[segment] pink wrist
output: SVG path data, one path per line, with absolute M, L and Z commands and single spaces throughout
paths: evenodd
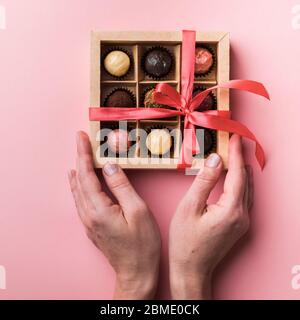
M 170 275 L 170 282 L 172 298 L 178 300 L 208 300 L 212 299 L 211 280 L 211 274 L 201 275 L 200 274 L 192 275 L 180 274 L 176 273 Z
M 124 277 L 118 277 L 117 275 L 114 294 L 114 300 L 144 300 L 153 299 L 155 295 L 157 286 L 157 280 L 158 276 L 153 274 L 149 275 L 144 275 L 141 277 L 137 276 L 133 278 L 129 279 L 124 279 Z

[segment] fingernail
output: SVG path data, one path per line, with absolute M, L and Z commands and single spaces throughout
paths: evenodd
M 108 176 L 111 176 L 118 172 L 118 165 L 113 163 L 109 163 L 109 162 L 105 164 L 103 169 L 105 174 Z
M 220 156 L 218 154 L 214 153 L 213 153 L 211 154 L 210 154 L 208 158 L 207 158 L 205 162 L 205 166 L 212 168 L 216 168 L 219 164 L 221 160 Z

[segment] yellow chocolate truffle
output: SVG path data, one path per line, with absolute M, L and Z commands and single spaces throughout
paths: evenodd
M 124 52 L 119 50 L 116 50 L 112 51 L 105 57 L 104 62 L 104 66 L 108 73 L 109 73 L 113 76 L 120 77 L 124 76 L 128 71 L 130 67 L 130 59 L 128 55 Z
M 146 145 L 150 152 L 154 155 L 162 155 L 169 151 L 171 149 L 172 143 L 171 135 L 169 133 L 166 129 L 154 129 L 156 130 L 151 130 L 146 139 Z

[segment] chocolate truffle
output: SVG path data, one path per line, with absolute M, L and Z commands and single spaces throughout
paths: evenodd
M 215 102 L 214 97 L 212 93 L 209 93 L 202 102 L 197 108 L 200 111 L 205 111 L 214 109 L 215 105 Z M 193 92 L 193 97 L 194 97 L 201 92 L 205 90 L 201 88 L 195 88 Z
M 154 78 L 160 78 L 166 76 L 170 71 L 172 67 L 172 57 L 170 53 L 166 50 L 162 48 L 152 48 L 154 49 L 148 51 L 145 56 L 144 59 L 144 69 L 146 73 L 150 76 Z
M 212 132 L 208 130 L 204 130 L 204 153 L 206 154 L 212 149 L 214 144 L 214 140 Z
M 112 51 L 108 54 L 107 55 L 104 60 L 104 66 L 107 72 L 113 76 L 120 77 L 124 76 L 128 71 L 130 67 L 130 59 L 128 55 L 124 52 L 119 50 L 116 50 Z
M 172 143 L 171 135 L 169 134 L 168 130 L 164 129 L 154 129 L 156 130 L 151 130 L 146 139 L 146 145 L 150 152 L 154 155 L 162 155 L 169 151 L 171 149 Z
M 117 89 L 109 95 L 105 101 L 104 105 L 108 107 L 134 107 L 135 103 L 133 97 L 128 91 L 120 89 Z
M 129 135 L 127 130 L 121 129 L 116 129 L 114 130 L 113 130 L 109 133 L 107 138 L 107 142 L 109 149 L 115 153 L 125 153 L 129 149 L 131 145 L 131 141 L 129 139 Z
M 158 108 L 163 107 L 163 105 L 156 103 L 154 99 L 154 95 L 155 89 L 153 88 L 149 90 L 148 90 L 145 95 L 144 100 L 144 105 L 145 107 L 154 108 Z
M 210 71 L 211 68 L 214 62 L 212 53 L 207 49 L 203 47 L 196 47 L 195 52 L 195 74 L 197 75 L 201 75 L 205 74 Z

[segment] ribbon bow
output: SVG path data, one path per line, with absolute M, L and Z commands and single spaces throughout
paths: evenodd
M 232 133 L 236 133 L 255 142 L 256 146 L 255 154 L 261 168 L 263 168 L 265 163 L 265 157 L 263 149 L 253 133 L 247 127 L 240 123 L 231 119 L 229 111 L 212 110 L 206 111 L 196 110 L 211 91 L 218 88 L 236 89 L 250 92 L 264 97 L 269 99 L 269 95 L 264 86 L 259 82 L 248 80 L 232 80 L 228 82 L 214 86 L 203 91 L 193 97 L 194 70 L 195 58 L 195 32 L 183 30 L 182 51 L 181 94 L 168 84 L 164 83 L 157 84 L 154 94 L 154 99 L 157 103 L 169 106 L 175 109 L 155 108 L 120 108 L 110 107 L 100 108 L 98 107 L 89 109 L 89 117 L 91 121 L 108 121 L 154 119 L 172 117 L 180 115 L 184 117 L 184 136 L 182 144 L 180 159 L 178 166 L 180 168 L 185 168 L 191 166 L 192 162 L 192 155 L 199 153 L 199 146 L 196 137 L 195 126 L 217 130 L 226 131 Z M 192 144 L 187 143 L 187 137 L 190 132 Z

